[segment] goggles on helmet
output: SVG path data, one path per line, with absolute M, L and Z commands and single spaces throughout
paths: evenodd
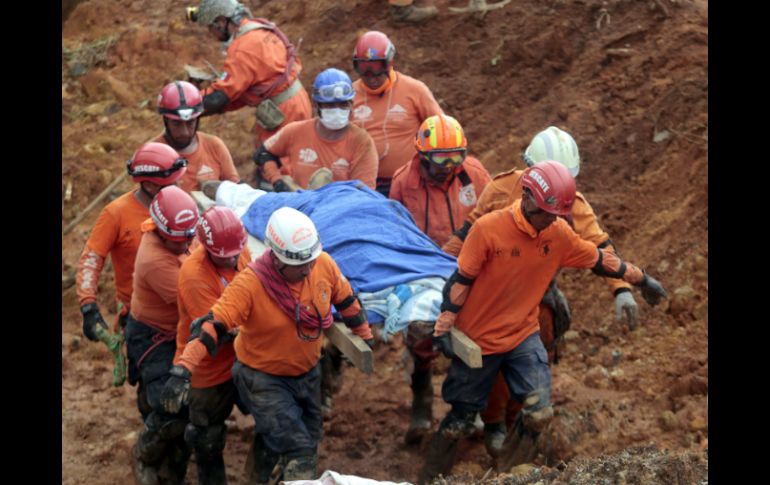
M 322 86 L 318 88 L 314 88 L 314 95 L 319 96 L 325 99 L 343 99 L 352 95 L 354 91 L 351 85 L 344 82 L 338 82 L 333 84 Z
M 281 255 L 288 259 L 294 260 L 302 262 L 307 261 L 312 257 L 314 251 L 316 251 L 320 245 L 320 240 L 317 240 L 315 244 L 309 248 L 298 251 L 281 250 Z
M 466 154 L 465 150 L 455 150 L 453 151 L 439 151 L 421 152 L 422 156 L 432 163 L 441 166 L 458 166 L 462 164 L 466 158 Z
M 143 176 L 157 178 L 165 178 L 184 167 L 188 167 L 188 160 L 184 158 L 177 158 L 169 169 L 160 170 L 154 165 L 139 165 L 136 170 L 132 170 L 131 166 L 134 160 L 130 159 L 126 162 L 128 174 L 132 177 Z
M 385 60 L 361 60 L 354 58 L 353 61 L 354 70 L 360 75 L 367 75 L 378 76 L 387 73 L 388 69 L 387 69 Z

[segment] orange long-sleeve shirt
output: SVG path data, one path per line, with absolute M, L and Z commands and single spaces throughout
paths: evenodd
M 455 174 L 441 188 L 428 182 L 422 172 L 419 158 L 416 154 L 409 163 L 396 171 L 393 177 L 389 197 L 402 203 L 412 215 L 418 227 L 439 246 L 445 244 L 455 230 L 459 229 L 476 205 L 477 199 L 491 179 L 489 174 L 482 164 L 474 157 L 468 156 Z M 471 183 L 464 186 L 460 172 L 466 173 Z
M 368 131 L 375 143 L 379 158 L 378 178 L 391 178 L 397 169 L 409 162 L 416 153 L 413 142 L 415 134 L 424 120 L 433 115 L 444 114 L 442 110 L 429 89 L 423 82 L 394 70 L 395 76 L 391 86 L 380 94 L 370 94 L 361 80 L 357 80 L 352 84 L 356 92 L 351 121 Z
M 236 268 L 218 268 L 212 262 L 205 247 L 201 245 L 182 264 L 179 272 L 177 298 L 179 317 L 176 340 L 177 348 L 174 360 L 175 365 L 183 353 L 190 335 L 190 325 L 193 319 L 207 314 L 213 305 L 238 272 L 242 271 L 251 260 L 251 255 L 247 247 L 241 252 Z M 219 346 L 217 354 L 214 358 L 207 354 L 200 362 L 192 376 L 192 387 L 197 388 L 213 387 L 232 378 L 231 370 L 235 357 L 235 351 L 231 342 Z
M 473 225 L 458 257 L 458 269 L 465 275 L 475 280 L 454 324 L 481 347 L 483 355 L 506 352 L 514 348 L 530 335 L 538 331 L 538 306 L 552 278 L 561 267 L 592 268 L 598 261 L 599 251 L 605 255 L 606 267 L 619 268 L 619 260 L 610 253 L 597 249 L 595 244 L 580 238 L 563 219 L 558 218 L 544 230 L 537 232 L 525 219 L 521 209 L 521 201 L 517 200 L 512 206 L 486 214 Z M 643 277 L 640 269 L 627 262 L 626 280 L 638 284 Z
M 522 198 L 522 186 L 520 181 L 523 170 L 513 169 L 496 175 L 486 187 L 479 198 L 475 208 L 471 211 L 466 220 L 472 224 L 482 216 L 490 212 L 509 206 L 515 201 Z M 598 246 L 607 241 L 610 237 L 600 226 L 597 218 L 592 208 L 582 193 L 577 192 L 571 215 L 574 231 L 583 239 L 591 242 Z M 447 253 L 457 256 L 463 245 L 463 241 L 453 235 L 442 248 Z M 620 279 L 612 278 L 606 278 L 607 283 L 613 292 L 620 288 L 630 288 L 629 284 Z M 615 252 L 611 245 L 604 249 Z
M 215 91 L 222 91 L 231 101 L 225 106 L 224 111 L 238 110 L 244 106 L 255 106 L 262 101 L 262 97 L 249 92 L 252 87 L 267 89 L 287 70 L 287 51 L 285 45 L 277 35 L 266 29 L 255 29 L 235 38 L 228 48 L 224 63 L 222 77 L 201 93 L 205 96 Z M 285 121 L 276 130 L 266 131 L 256 123 L 257 147 L 279 129 L 291 122 L 310 118 L 312 113 L 310 99 L 305 89 L 301 86 L 300 91 L 279 106 L 285 117 Z M 277 95 L 289 87 L 299 75 L 301 68 L 301 61 L 298 54 L 291 72 L 286 82 L 281 84 L 271 93 L 271 97 Z M 254 20 L 243 19 L 239 25 L 242 26 Z
M 130 304 L 133 287 L 134 262 L 141 238 L 140 226 L 149 216 L 148 209 L 139 202 L 133 190 L 122 195 L 105 206 L 92 229 L 79 261 L 76 283 L 76 292 L 81 306 L 96 301 L 98 282 L 107 254 L 111 255 L 114 274 L 117 300 L 126 305 Z
M 348 126 L 345 133 L 339 140 L 331 141 L 320 138 L 317 126 L 320 121 L 316 118 L 288 124 L 264 143 L 266 149 L 284 160 L 288 160 L 289 172 L 293 178 L 301 187 L 306 188 L 313 173 L 324 166 L 332 171 L 334 181 L 340 181 L 358 179 L 374 190 L 376 184 L 378 159 L 374 141 L 366 131 L 352 124 Z M 264 171 L 265 177 L 272 184 L 282 176 L 274 162 L 266 162 Z
M 224 291 L 212 308 L 215 320 L 221 321 L 229 328 L 240 327 L 234 343 L 237 358 L 247 366 L 273 375 L 286 376 L 296 376 L 306 373 L 319 361 L 323 336 L 311 341 L 300 339 L 294 319 L 288 316 L 270 296 L 253 270 L 248 268 L 236 276 Z M 292 292 L 302 305 L 317 309 L 322 316 L 329 312 L 331 304 L 339 303 L 352 294 L 352 289 L 332 258 L 324 252 L 318 257 L 309 277 L 297 284 L 289 285 Z M 357 312 L 360 308 L 357 302 L 346 310 Z
M 154 225 L 149 218 L 142 226 L 143 235 L 136 256 L 134 271 L 133 292 L 131 300 L 131 313 L 135 319 L 167 332 L 176 332 L 179 316 L 177 304 L 177 289 L 179 269 L 183 261 L 187 258 L 187 254 L 177 255 L 166 249 L 160 238 L 154 231 Z
M 212 180 L 227 180 L 238 183 L 239 177 L 230 153 L 222 140 L 218 137 L 197 131 L 196 135 L 197 145 L 194 151 L 187 153 L 179 152 L 181 156 L 188 160 L 187 170 L 183 176 L 176 184 L 188 193 L 193 191 L 200 190 L 201 182 Z M 151 141 L 168 144 L 162 133 Z

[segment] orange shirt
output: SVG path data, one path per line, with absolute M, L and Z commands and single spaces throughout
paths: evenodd
M 428 117 L 444 113 L 429 89 L 423 82 L 399 72 L 395 72 L 395 80 L 392 86 L 381 94 L 373 95 L 368 92 L 360 79 L 353 83 L 356 93 L 352 113 L 351 121 L 368 131 L 375 143 L 379 158 L 378 178 L 391 178 L 397 169 L 406 164 L 415 155 L 414 137 L 422 122 Z
M 471 278 L 475 278 L 466 301 L 457 316 L 456 325 L 481 347 L 483 355 L 507 352 L 517 346 L 526 338 L 539 330 L 538 306 L 552 278 L 561 267 L 592 268 L 598 259 L 598 251 L 594 244 L 580 238 L 563 219 L 557 218 L 555 222 L 539 233 L 526 221 L 521 211 L 520 199 L 510 207 L 492 212 L 478 219 L 471 229 L 458 258 L 458 268 Z
M 354 125 L 349 125 L 344 134 L 339 140 L 329 141 L 321 138 L 316 127 L 320 121 L 316 118 L 291 123 L 264 142 L 265 149 L 278 156 L 288 158 L 289 171 L 295 182 L 306 189 L 313 173 L 324 166 L 332 171 L 334 181 L 341 181 L 358 179 L 374 190 L 376 183 L 378 159 L 374 141 L 366 131 Z M 271 163 L 273 170 L 265 175 L 272 184 L 282 176 Z
M 212 308 L 215 319 L 222 322 L 229 328 L 240 327 L 234 343 L 237 358 L 246 365 L 266 373 L 281 376 L 296 376 L 306 373 L 318 362 L 324 336 L 312 341 L 303 340 L 299 337 L 294 319 L 285 313 L 267 292 L 256 274 L 250 267 L 236 276 Z M 290 288 L 302 305 L 315 306 L 322 316 L 329 312 L 331 304 L 340 302 L 353 293 L 350 284 L 342 274 L 331 256 L 324 252 L 318 258 L 308 278 Z
M 183 261 L 187 258 L 187 254 L 177 255 L 166 249 L 161 240 L 153 229 L 143 234 L 137 253 L 134 270 L 133 293 L 131 301 L 131 313 L 135 319 L 167 332 L 176 332 L 179 316 L 177 304 L 177 288 L 179 269 Z
M 264 99 L 260 96 L 248 92 L 254 85 L 266 91 L 287 69 L 287 50 L 279 37 L 267 29 L 255 29 L 235 38 L 229 46 L 223 68 L 222 77 L 202 92 L 202 95 L 211 94 L 214 90 L 221 91 L 231 100 L 225 107 L 225 111 L 237 110 L 245 106 L 256 106 Z M 302 86 L 299 92 L 279 105 L 286 118 L 278 129 L 291 122 L 310 118 L 312 112 L 309 95 Z M 277 95 L 289 87 L 298 76 L 301 70 L 301 60 L 297 54 L 291 73 L 286 82 L 280 85 L 271 93 L 271 97 Z M 266 131 L 257 124 L 257 147 L 277 130 Z M 244 18 L 239 25 L 242 26 L 253 21 Z
M 496 175 L 483 191 L 475 207 L 466 219 L 472 224 L 483 215 L 495 210 L 501 209 L 511 205 L 515 201 L 522 198 L 522 186 L 520 181 L 523 170 L 514 169 Z M 598 246 L 609 239 L 609 235 L 600 227 L 595 213 L 583 194 L 577 191 L 571 214 L 574 231 L 583 239 L 591 242 Z M 455 256 L 459 253 L 463 242 L 456 237 L 452 237 L 442 248 L 447 252 Z M 610 278 L 605 278 L 613 292 L 620 288 L 630 288 L 629 284 L 620 279 Z M 612 246 L 608 246 L 605 250 L 614 252 Z
M 104 260 L 109 253 L 111 257 L 114 273 L 117 300 L 127 305 L 131 302 L 134 262 L 141 238 L 140 226 L 149 216 L 148 208 L 144 207 L 136 198 L 133 190 L 122 195 L 104 207 L 97 220 L 86 243 L 79 265 L 76 290 L 81 306 L 95 301 L 99 278 Z
M 393 177 L 389 197 L 402 203 L 412 215 L 418 227 L 438 245 L 443 245 L 455 230 L 459 229 L 474 207 L 478 198 L 490 180 L 490 175 L 481 163 L 474 157 L 468 156 L 453 177 L 440 187 L 434 185 L 427 181 L 421 170 L 421 162 L 416 154 L 409 163 L 396 171 Z M 463 179 L 458 175 L 461 171 L 467 174 L 471 183 L 463 186 Z
M 218 137 L 197 131 L 196 136 L 198 144 L 194 151 L 190 153 L 178 153 L 189 161 L 185 175 L 176 184 L 188 193 L 193 191 L 200 190 L 201 182 L 211 180 L 227 180 L 238 183 L 239 177 L 230 153 L 222 140 Z M 168 144 L 162 133 L 151 141 Z
M 212 262 L 205 247 L 201 245 L 183 263 L 179 272 L 177 301 L 179 314 L 179 320 L 177 330 L 177 348 L 174 360 L 176 364 L 183 352 L 190 336 L 190 325 L 193 319 L 207 314 L 213 305 L 238 272 L 243 270 L 252 258 L 247 247 L 241 252 L 236 269 L 232 268 L 218 268 Z M 197 388 L 212 387 L 231 379 L 231 369 L 236 355 L 231 342 L 219 346 L 216 357 L 207 354 L 196 368 L 192 376 L 192 387 Z

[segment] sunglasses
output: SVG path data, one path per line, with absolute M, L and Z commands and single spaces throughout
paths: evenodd
M 126 163 L 128 174 L 132 177 L 143 176 L 157 178 L 164 178 L 168 177 L 173 173 L 183 168 L 188 166 L 188 160 L 184 158 L 179 158 L 174 162 L 170 168 L 160 171 L 156 165 L 139 165 L 133 171 L 131 167 L 133 160 L 129 159 Z
M 377 60 L 367 61 L 355 59 L 354 58 L 353 63 L 354 70 L 360 75 L 364 75 L 377 76 L 387 73 L 387 69 L 385 61 L 381 60 Z

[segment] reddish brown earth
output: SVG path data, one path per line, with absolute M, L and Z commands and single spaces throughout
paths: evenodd
M 384 1 L 249 1 L 255 13 L 277 22 L 295 43 L 302 37 L 303 81 L 307 87 L 321 69 L 332 65 L 351 72 L 349 57 L 357 36 L 371 28 L 388 32 L 397 48 L 396 68 L 426 82 L 446 111 L 462 121 L 472 150 L 492 173 L 521 165 L 520 154 L 535 133 L 553 123 L 575 135 L 584 162 L 577 182 L 625 258 L 643 265 L 668 288 L 671 298 L 660 307 L 649 308 L 636 292 L 642 325 L 633 332 L 613 321 L 613 298 L 604 283 L 587 272 L 565 270 L 559 281 L 573 308 L 573 330 L 562 349 L 562 360 L 553 370 L 556 419 L 550 435 L 553 446 L 539 458 L 535 471 L 486 479 L 510 483 L 700 483 L 707 473 L 708 423 L 708 77 L 707 1 L 518 0 L 483 17 L 448 15 L 447 6 L 464 6 L 465 0 L 435 0 L 443 15 L 424 27 L 391 27 Z M 184 21 L 185 1 L 136 1 L 88 0 L 76 3 L 63 26 L 62 89 L 62 228 L 124 169 L 124 162 L 140 144 L 163 130 L 153 104 L 162 85 L 183 75 L 183 64 L 222 64 L 217 45 L 202 29 Z M 132 483 L 128 452 L 142 426 L 131 387 L 111 388 L 111 358 L 104 347 L 83 339 L 74 286 L 62 291 L 62 483 L 105 484 Z M 409 414 L 410 393 L 401 362 L 401 342 L 376 349 L 376 372 L 370 377 L 348 368 L 342 390 L 335 398 L 335 416 L 326 424 L 319 468 L 383 480 L 413 481 L 422 462 L 422 450 L 402 445 Z M 250 168 L 252 114 L 250 110 L 204 119 L 200 128 L 224 138 L 244 176 Z M 492 464 L 479 440 L 463 443 L 451 483 L 479 481 Z M 251 433 L 251 418 L 234 413 L 225 458 L 233 484 L 240 474 Z M 72 273 L 98 208 L 63 239 L 63 277 Z M 100 305 L 107 311 L 115 311 L 110 269 L 100 284 Z M 439 397 L 443 375 L 434 377 L 436 425 L 448 408 Z M 114 195 L 130 190 L 126 181 Z

